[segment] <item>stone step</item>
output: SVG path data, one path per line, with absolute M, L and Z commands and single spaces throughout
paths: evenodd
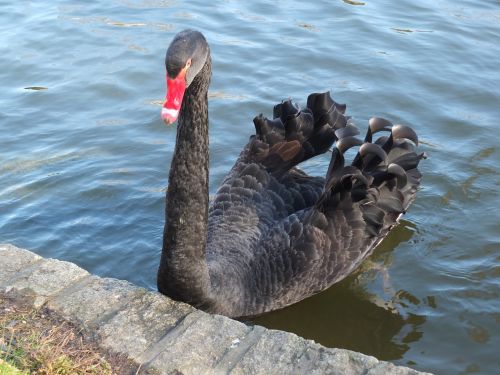
M 72 263 L 51 259 L 45 259 L 29 251 L 7 244 L 0 244 L 0 293 L 32 298 L 34 307 L 45 306 L 93 335 L 101 347 L 125 355 L 140 365 L 142 369 L 154 369 L 161 374 L 304 374 L 380 375 L 385 374 L 410 375 L 425 374 L 409 368 L 399 366 L 359 353 L 343 349 L 327 348 L 291 333 L 253 326 L 222 316 L 205 313 L 185 304 L 174 301 L 158 293 L 141 288 L 125 281 L 94 276 Z

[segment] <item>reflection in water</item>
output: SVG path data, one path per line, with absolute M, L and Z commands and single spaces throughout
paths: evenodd
M 32 90 L 36 91 L 45 90 L 49 89 L 47 87 L 37 86 L 31 86 L 23 88 L 26 90 Z
M 425 316 L 421 316 L 408 311 L 421 302 L 409 292 L 402 290 L 395 292 L 391 285 L 389 270 L 392 263 L 391 253 L 399 243 L 409 240 L 415 231 L 414 225 L 404 220 L 383 242 L 376 251 L 360 268 L 356 273 L 321 293 L 282 310 L 270 313 L 254 319 L 253 323 L 276 329 L 286 330 L 316 341 L 326 346 L 349 349 L 375 356 L 380 359 L 389 360 L 400 359 L 409 348 L 409 344 L 419 340 L 422 335 L 420 328 L 426 320 Z M 380 277 L 382 284 L 382 291 L 367 291 L 367 284 L 374 284 L 374 279 Z M 433 299 L 428 300 L 434 304 Z
M 354 5 L 359 6 L 357 5 L 361 6 L 366 4 L 364 2 L 348 0 L 343 0 L 343 2 L 350 5 Z

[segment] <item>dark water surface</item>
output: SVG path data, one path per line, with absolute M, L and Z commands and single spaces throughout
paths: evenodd
M 255 319 L 258 324 L 291 331 L 327 345 L 352 349 L 420 369 L 445 374 L 494 374 L 500 366 L 499 168 L 500 70 L 500 3 L 496 1 L 407 0 L 395 1 L 215 1 L 122 0 L 93 2 L 0 0 L 0 241 L 13 243 L 46 256 L 72 261 L 96 274 L 125 279 L 154 290 L 161 245 L 165 185 L 175 140 L 175 127 L 167 128 L 160 120 L 160 105 L 165 93 L 164 50 L 174 34 L 187 26 L 203 31 L 211 44 L 214 74 L 210 95 L 211 147 L 211 192 L 214 192 L 253 130 L 252 117 L 261 112 L 270 115 L 274 104 L 290 96 L 303 105 L 309 92 L 331 90 L 335 100 L 348 103 L 348 111 L 362 130 L 370 117 L 376 115 L 415 127 L 430 158 L 420 164 L 424 175 L 422 191 L 401 224 L 355 274 L 321 294 L 286 309 Z M 304 169 L 319 176 L 326 172 L 328 155 L 309 162 Z

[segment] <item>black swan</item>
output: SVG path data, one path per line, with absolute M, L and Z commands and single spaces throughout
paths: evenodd
M 332 101 L 329 92 L 309 95 L 306 108 L 300 109 L 290 99 L 274 106 L 273 120 L 260 115 L 254 118 L 256 133 L 249 140 L 209 206 L 208 181 L 209 177 L 208 104 L 207 94 L 211 76 L 211 60 L 209 46 L 201 32 L 185 30 L 175 36 L 166 53 L 167 93 L 161 116 L 168 125 L 178 119 L 176 144 L 169 175 L 163 245 L 157 281 L 161 293 L 207 311 L 234 317 L 254 316 L 292 304 L 323 290 L 347 276 L 367 257 L 395 225 L 414 199 L 422 176 L 416 167 L 424 155 L 415 153 L 418 137 L 410 127 L 394 125 L 382 118 L 371 118 L 364 141 L 357 138 L 359 131 L 345 114 L 346 106 Z M 296 166 L 305 160 L 328 151 L 336 141 L 325 178 L 308 176 Z M 343 153 L 356 145 L 359 149 L 351 164 L 345 165 Z M 381 131 L 387 134 L 372 141 L 373 134 Z

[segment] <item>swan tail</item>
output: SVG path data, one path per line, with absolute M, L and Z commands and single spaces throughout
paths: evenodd
M 280 174 L 284 173 L 294 166 L 312 157 L 326 152 L 338 138 L 335 132 L 347 128 L 349 117 L 345 116 L 346 105 L 337 103 L 331 98 L 329 92 L 324 93 L 314 93 L 308 96 L 307 107 L 301 110 L 290 98 L 275 106 L 273 112 L 273 119 L 269 119 L 261 114 L 253 119 L 256 131 L 256 135 L 251 139 L 250 152 L 255 161 L 259 162 L 271 173 Z
M 424 153 L 417 154 L 418 136 L 411 128 L 403 125 L 394 125 L 387 120 L 380 118 L 372 118 L 369 122 L 369 126 L 364 141 L 355 136 L 359 133 L 354 125 L 350 124 L 336 131 L 337 141 L 326 176 L 326 181 L 323 193 L 316 203 L 316 207 L 321 211 L 326 213 L 337 210 L 360 209 L 365 225 L 365 229 L 372 235 L 377 236 L 384 235 L 384 230 L 389 230 L 406 211 L 414 199 L 422 176 L 418 170 L 419 161 L 426 157 Z M 354 147 L 359 147 L 350 165 L 346 165 L 344 157 L 345 152 Z M 374 140 L 374 135 L 380 132 L 389 132 L 389 134 L 381 136 Z

